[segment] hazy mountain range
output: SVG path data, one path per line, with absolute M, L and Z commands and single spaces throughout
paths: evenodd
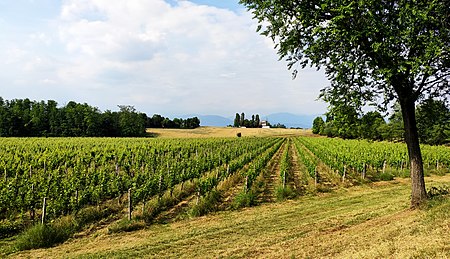
M 311 128 L 313 120 L 319 115 L 300 115 L 289 113 L 275 113 L 273 114 L 260 116 L 260 120 L 268 120 L 270 124 L 274 125 L 278 123 L 284 124 L 288 128 L 292 127 L 297 128 L 297 127 L 304 128 Z M 205 115 L 191 114 L 189 115 L 180 116 L 183 118 L 187 118 L 195 116 L 199 118 L 201 122 L 201 126 L 210 126 L 225 127 L 229 125 L 233 125 L 234 121 L 234 117 L 226 117 L 215 115 Z

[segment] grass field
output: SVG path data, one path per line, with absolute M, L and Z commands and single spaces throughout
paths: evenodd
M 284 202 L 264 204 L 260 206 L 236 211 L 224 211 L 197 218 L 180 220 L 166 224 L 154 224 L 143 230 L 127 233 L 109 234 L 106 226 L 85 236 L 71 239 L 63 244 L 54 248 L 28 251 L 10 255 L 14 258 L 129 258 L 133 257 L 156 258 L 214 258 L 221 257 L 244 258 L 252 257 L 281 258 L 450 258 L 450 200 L 446 199 L 430 201 L 428 206 L 421 210 L 409 210 L 410 187 L 408 179 L 398 179 L 390 182 L 381 182 L 338 190 L 334 192 L 313 196 L 306 196 Z M 426 177 L 427 187 L 450 185 L 450 175 Z
M 200 127 L 198 128 L 189 130 L 183 129 L 147 129 L 147 132 L 153 136 L 161 138 L 199 138 L 222 137 L 236 137 L 237 133 L 241 133 L 242 137 L 252 137 L 256 136 L 260 137 L 275 136 L 312 136 L 311 130 L 301 129 L 287 129 L 273 128 L 269 129 L 257 128 L 242 128 L 220 127 Z

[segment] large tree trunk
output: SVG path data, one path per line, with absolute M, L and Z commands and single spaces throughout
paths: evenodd
M 411 200 L 411 208 L 416 208 L 426 200 L 427 196 L 425 186 L 424 177 L 423 162 L 419 142 L 415 113 L 415 101 L 409 98 L 400 98 L 400 103 L 402 110 L 402 115 L 404 124 L 405 134 L 405 140 L 407 145 L 410 162 L 410 169 L 412 189 Z

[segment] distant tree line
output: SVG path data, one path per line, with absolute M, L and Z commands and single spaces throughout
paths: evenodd
M 171 121 L 170 119 L 157 114 L 155 114 L 151 117 L 147 117 L 146 122 L 146 127 L 149 128 L 169 128 L 188 129 L 192 129 L 196 128 L 200 126 L 200 121 L 198 117 L 189 118 L 185 119 L 179 118 L 175 118 Z
M 325 135 L 331 137 L 339 137 L 347 139 L 353 139 L 358 138 L 374 140 L 403 141 L 404 130 L 401 110 L 398 104 L 394 105 L 393 110 L 393 114 L 389 117 L 387 123 L 379 112 L 375 111 L 371 111 L 364 114 L 357 111 L 357 109 L 349 105 L 341 104 L 338 106 L 332 106 L 326 114 L 325 122 L 321 116 L 314 119 L 312 131 L 315 134 Z M 419 104 L 416 110 L 416 117 L 419 136 L 421 143 L 435 145 L 445 144 L 450 142 L 450 109 L 444 101 L 428 99 Z
M 98 108 L 90 106 L 86 103 L 82 104 L 71 101 L 62 107 L 58 107 L 57 102 L 52 100 L 44 101 L 31 101 L 28 99 L 16 99 L 8 101 L 0 97 L 0 137 L 140 137 L 146 135 L 146 128 L 156 125 L 160 125 L 167 128 L 172 127 L 198 127 L 200 123 L 198 118 L 183 120 L 173 121 L 163 118 L 164 123 L 159 124 L 152 119 L 162 116 L 156 115 L 149 119 L 145 113 L 137 112 L 133 106 L 119 106 L 119 112 L 108 110 L 102 113 Z
M 242 112 L 241 114 L 237 113 L 236 114 L 234 121 L 234 127 L 240 127 L 253 128 L 257 128 L 261 127 L 261 123 L 260 118 L 258 114 L 254 115 L 251 116 L 251 120 L 245 118 L 245 113 Z
M 271 128 L 281 128 L 286 129 L 287 127 L 283 124 L 279 123 L 272 125 L 268 123 Z

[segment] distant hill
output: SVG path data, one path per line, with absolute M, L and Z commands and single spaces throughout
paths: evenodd
M 312 123 L 315 118 L 321 115 L 300 115 L 289 113 L 275 113 L 268 115 L 260 116 L 261 120 L 268 120 L 272 125 L 279 123 L 283 124 L 289 128 L 293 127 L 294 128 L 300 127 L 301 128 L 312 128 Z M 204 115 L 192 114 L 190 115 L 185 115 L 180 117 L 185 118 L 189 118 L 195 116 L 199 118 L 201 122 L 201 126 L 206 126 L 225 127 L 229 125 L 233 125 L 233 118 L 227 118 L 222 116 L 214 115 Z

